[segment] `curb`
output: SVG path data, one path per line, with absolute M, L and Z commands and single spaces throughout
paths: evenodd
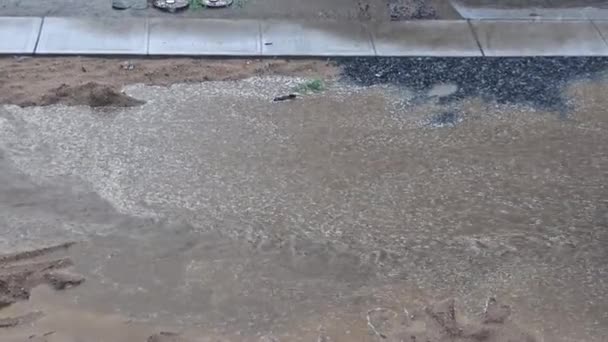
M 325 21 L 307 22 L 273 20 L 269 21 L 181 18 L 93 18 L 54 17 L 0 17 L 0 54 L 70 55 L 202 56 L 218 56 L 269 57 L 278 56 L 313 57 L 378 56 L 445 57 L 566 56 L 608 56 L 608 21 L 573 20 L 432 20 L 374 23 Z

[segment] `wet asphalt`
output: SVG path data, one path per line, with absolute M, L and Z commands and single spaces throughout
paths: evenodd
M 401 86 L 418 91 L 427 91 L 433 86 L 439 83 L 457 84 L 458 90 L 449 96 L 442 98 L 445 103 L 469 97 L 480 97 L 487 101 L 494 101 L 501 104 L 523 104 L 551 110 L 566 110 L 567 99 L 562 96 L 562 89 L 567 83 L 576 80 L 583 80 L 598 77 L 608 69 L 608 58 L 559 57 L 535 58 L 499 58 L 484 57 L 480 58 L 358 58 L 337 60 L 343 68 L 343 74 L 346 79 L 363 86 L 386 84 Z

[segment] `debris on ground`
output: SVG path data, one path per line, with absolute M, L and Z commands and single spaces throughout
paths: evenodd
M 370 4 L 365 0 L 358 0 L 357 4 L 358 6 L 358 13 L 357 15 L 358 19 L 363 20 L 368 20 L 372 19 L 372 17 L 370 9 Z
M 0 309 L 11 305 L 19 301 L 28 300 L 31 294 L 31 290 L 39 285 L 47 284 L 56 290 L 62 290 L 79 285 L 84 281 L 83 277 L 67 273 L 62 270 L 73 265 L 71 259 L 66 257 L 52 257 L 54 253 L 66 250 L 75 243 L 69 242 L 53 246 L 22 252 L 0 255 Z M 34 321 L 42 316 L 42 312 L 33 312 L 20 316 L 0 319 L 0 328 L 12 327 Z
M 155 334 L 148 337 L 147 342 L 188 342 L 180 336 L 180 334 L 172 332 L 161 332 L 156 334 Z
M 126 70 L 133 70 L 135 66 L 134 65 L 131 61 L 125 61 L 120 64 L 121 69 Z
M 49 93 L 43 96 L 40 105 L 51 105 L 59 103 L 70 105 L 87 105 L 93 107 L 131 107 L 141 105 L 146 102 L 138 100 L 118 91 L 109 85 L 100 84 L 96 82 L 89 82 L 85 84 L 73 86 L 64 84 L 54 89 Z
M 293 100 L 297 98 L 297 95 L 295 94 L 289 94 L 287 95 L 279 96 L 274 98 L 273 101 L 276 102 L 284 101 L 289 100 Z
M 445 111 L 447 112 L 442 112 L 435 115 L 430 118 L 428 125 L 434 128 L 453 127 L 459 123 L 463 121 L 463 117 L 456 112 L 452 111 Z
M 56 290 L 63 290 L 80 285 L 84 280 L 81 276 L 76 275 L 64 272 L 49 272 L 44 275 L 45 282 L 49 285 Z
M 388 6 L 390 18 L 393 21 L 410 20 L 437 19 L 437 12 L 433 5 L 429 1 L 423 0 L 388 0 Z
M 422 313 L 414 314 L 405 309 L 400 312 L 391 309 L 379 308 L 368 311 L 367 318 L 367 323 L 370 333 L 388 341 L 414 341 L 435 342 L 448 341 L 471 342 L 507 342 L 511 341 L 524 342 L 533 342 L 537 340 L 530 334 L 523 331 L 507 320 L 510 313 L 510 307 L 506 305 L 499 305 L 495 298 L 490 298 L 486 306 L 485 315 L 480 323 L 459 317 L 454 299 L 450 298 L 445 300 L 433 303 L 427 306 Z

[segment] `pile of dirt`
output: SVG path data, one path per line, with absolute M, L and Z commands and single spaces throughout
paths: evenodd
M 54 253 L 66 250 L 75 243 L 69 242 L 58 245 L 29 251 L 0 255 L 0 309 L 7 307 L 19 301 L 29 300 L 32 289 L 41 284 L 46 284 L 57 290 L 62 290 L 79 285 L 84 281 L 82 277 L 68 273 L 62 270 L 73 265 L 71 259 L 66 257 L 51 257 Z M 17 317 L 11 317 L 0 319 L 0 328 L 10 327 L 31 322 L 40 317 L 42 313 L 35 312 Z
M 327 79 L 338 75 L 338 69 L 332 62 L 317 60 L 286 60 L 282 59 L 262 60 L 244 60 L 234 59 L 226 60 L 191 58 L 153 59 L 134 59 L 130 60 L 107 58 L 69 57 L 18 57 L 5 57 L 0 60 L 0 104 L 15 104 L 23 107 L 55 104 L 103 106 L 123 106 L 138 105 L 139 101 L 119 92 L 125 85 L 140 83 L 165 86 L 177 83 L 236 80 L 254 76 L 278 75 L 312 77 Z
M 422 313 L 418 314 L 411 313 L 406 310 L 399 312 L 389 309 L 379 308 L 369 311 L 367 316 L 368 326 L 373 334 L 388 341 L 439 342 L 445 341 L 464 342 L 533 342 L 537 341 L 532 335 L 520 329 L 508 320 L 511 310 L 509 306 L 499 304 L 494 298 L 489 298 L 481 321 L 470 321 L 458 316 L 453 298 L 429 305 Z
M 39 105 L 50 105 L 60 103 L 68 105 L 87 105 L 93 107 L 128 107 L 137 106 L 145 103 L 118 91 L 111 86 L 92 82 L 81 85 L 71 85 L 65 84 L 53 89 L 48 93 L 43 95 Z

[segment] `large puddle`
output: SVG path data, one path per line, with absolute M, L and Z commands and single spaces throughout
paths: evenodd
M 608 87 L 602 80 L 574 83 L 564 92 L 567 114 L 525 104 L 487 102 L 471 96 L 447 102 L 439 98 L 454 91 L 452 84 L 423 96 L 410 89 L 386 85 L 363 87 L 331 82 L 324 91 L 275 104 L 272 98 L 289 92 L 303 80 L 292 78 L 253 78 L 248 80 L 158 87 L 132 86 L 127 94 L 147 102 L 141 107 L 112 110 L 61 106 L 21 108 L 7 105 L 0 110 L 1 185 L 0 206 L 1 248 L 14 249 L 68 240 L 82 241 L 70 249 L 76 270 L 88 280 L 68 292 L 35 294 L 29 304 L 48 311 L 35 334 L 57 329 L 56 338 L 84 334 L 62 326 L 53 312 L 82 311 L 105 317 L 100 325 L 122 322 L 187 331 L 197 328 L 228 340 L 369 340 L 402 334 L 441 339 L 424 331 L 429 324 L 440 324 L 431 331 L 457 331 L 460 326 L 450 322 L 450 312 L 457 310 L 458 324 L 479 323 L 490 296 L 511 307 L 508 332 L 524 331 L 547 341 L 601 341 L 608 333 L 604 311 L 608 290 L 602 276 L 606 271 L 606 179 L 608 138 L 605 93 Z M 443 298 L 456 298 L 456 308 L 427 309 Z M 450 121 L 450 125 L 432 125 L 437 118 Z M 477 338 L 467 334 L 456 337 L 465 342 Z

